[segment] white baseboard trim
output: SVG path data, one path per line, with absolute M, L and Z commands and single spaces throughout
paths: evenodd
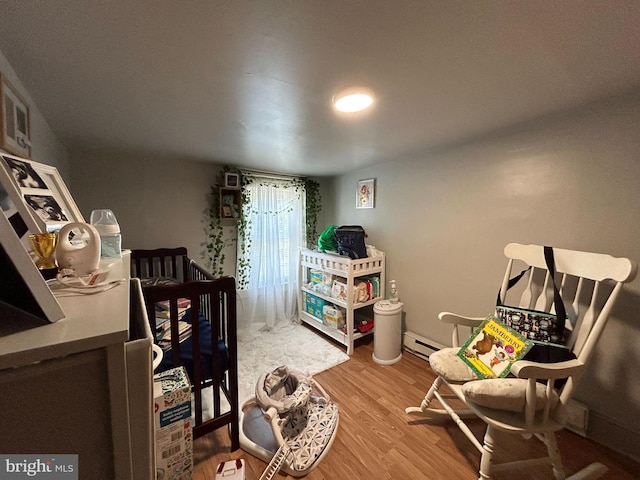
M 445 347 L 445 346 L 437 342 L 412 332 L 408 331 L 403 334 L 403 346 L 407 351 L 424 359 L 428 359 L 429 355 Z

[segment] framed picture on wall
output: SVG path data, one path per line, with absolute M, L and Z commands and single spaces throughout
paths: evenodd
M 58 231 L 65 224 L 71 222 L 84 222 L 82 215 L 69 192 L 57 169 L 54 167 L 12 155 L 2 154 L 0 160 L 0 182 L 6 195 L 12 200 L 27 226 L 33 233 Z
M 356 208 L 374 208 L 375 204 L 375 179 L 368 179 L 364 180 L 357 181 L 356 200 Z
M 0 114 L 0 124 L 2 128 L 2 133 L 0 136 L 0 147 L 9 152 L 27 158 L 31 158 L 30 127 L 30 119 L 28 106 L 24 100 L 2 74 L 0 76 L 0 101 L 1 105 Z
M 225 187 L 230 188 L 239 188 L 240 186 L 240 176 L 238 173 L 234 173 L 226 172 L 225 175 Z

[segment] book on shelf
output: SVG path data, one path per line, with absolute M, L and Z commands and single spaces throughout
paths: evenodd
M 171 331 L 170 322 L 166 322 L 164 327 L 158 332 L 157 339 L 157 343 L 163 350 L 167 350 L 171 348 L 171 341 L 172 335 Z M 179 321 L 178 326 L 179 342 L 182 342 L 191 337 L 191 324 L 183 321 Z
M 181 309 L 185 309 L 190 307 L 190 300 L 186 298 L 180 298 L 178 299 L 177 300 L 177 306 L 179 310 Z M 169 299 L 164 301 L 158 302 L 156 304 L 156 310 L 164 310 L 168 311 L 170 308 L 170 303 Z
M 155 314 L 156 316 L 156 320 L 166 320 L 170 319 L 170 311 L 168 310 L 156 310 Z M 178 320 L 182 319 L 185 315 L 189 308 L 179 308 L 177 314 L 177 316 Z
M 505 324 L 493 315 L 489 315 L 459 350 L 458 355 L 463 361 L 469 365 L 480 378 L 500 378 L 505 376 L 509 373 L 512 363 L 521 359 L 533 347 L 533 342 L 525 338 L 518 332 Z
M 171 318 L 170 315 L 170 310 L 160 307 L 157 302 L 155 310 L 156 331 L 159 332 L 169 324 Z M 185 306 L 178 306 L 177 319 L 179 321 L 183 319 L 190 307 L 190 302 Z
M 165 315 L 156 315 L 156 323 L 155 321 L 156 329 L 156 333 L 158 336 L 162 335 L 166 330 L 170 330 L 171 320 L 169 315 L 163 316 Z M 177 321 L 184 323 L 182 320 L 186 314 L 188 309 L 178 313 Z

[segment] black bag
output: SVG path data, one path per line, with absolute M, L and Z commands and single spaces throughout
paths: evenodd
M 349 258 L 354 259 L 366 258 L 365 231 L 362 226 L 340 226 L 335 231 L 335 236 L 337 244 L 338 252 L 341 255 L 349 256 Z
M 575 359 L 575 354 L 564 345 L 565 339 L 565 331 L 566 311 L 559 292 L 555 282 L 555 263 L 552 247 L 544 246 L 545 260 L 553 282 L 555 314 L 516 307 L 504 306 L 500 299 L 500 290 L 497 297 L 496 315 L 507 325 L 516 330 L 527 338 L 534 341 L 534 345 L 522 359 L 542 363 L 555 363 Z M 528 267 L 515 277 L 509 280 L 507 290 L 517 283 L 531 267 Z M 562 387 L 567 379 L 557 379 L 556 388 Z
M 507 325 L 516 330 L 526 338 L 537 342 L 563 345 L 564 341 L 566 314 L 565 308 L 555 281 L 555 263 L 552 247 L 544 246 L 544 253 L 547 266 L 553 283 L 555 314 L 547 312 L 507 306 L 503 305 L 501 301 L 501 290 L 498 294 L 496 309 L 496 315 Z M 532 267 L 528 267 L 515 277 L 509 280 L 507 290 L 515 285 Z

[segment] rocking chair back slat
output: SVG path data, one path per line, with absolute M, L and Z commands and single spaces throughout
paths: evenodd
M 580 324 L 575 341 L 571 348 L 577 356 L 579 355 L 596 321 L 597 321 L 595 307 L 596 309 L 596 301 L 600 288 L 600 282 L 595 282 L 591 294 L 591 299 L 584 314 L 580 319 Z
M 533 285 L 534 269 L 532 269 L 529 274 L 529 277 L 527 282 L 527 286 L 524 291 L 521 298 L 520 303 L 521 306 L 528 309 L 533 308 Z
M 534 307 L 535 310 L 544 311 L 549 311 L 552 303 L 553 297 L 547 294 L 549 290 L 551 283 L 551 274 L 547 271 L 545 275 L 544 283 L 540 293 Z
M 508 289 L 509 285 L 509 281 L 511 277 L 512 273 L 513 264 L 513 260 L 509 259 L 505 273 L 499 293 L 500 303 L 504 303 Z

